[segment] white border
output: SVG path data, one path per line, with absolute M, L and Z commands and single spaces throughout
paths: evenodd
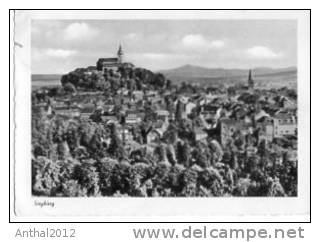
M 309 11 L 300 11 L 242 10 L 215 11 L 211 10 L 201 11 L 192 10 L 188 11 L 136 11 L 86 11 L 82 10 L 70 11 L 16 11 L 15 26 L 15 40 L 24 46 L 23 48 L 15 47 L 15 64 L 16 102 L 15 119 L 16 123 L 15 178 L 15 202 L 14 206 L 16 219 L 22 216 L 40 216 L 46 220 L 52 220 L 52 216 L 95 216 L 95 220 L 101 220 L 96 216 L 103 216 L 104 221 L 126 220 L 115 216 L 134 216 L 134 220 L 138 220 L 142 216 L 151 216 L 146 220 L 154 220 L 155 216 L 160 216 L 159 222 L 162 216 L 172 216 L 175 221 L 182 216 L 187 221 L 195 221 L 200 215 L 202 220 L 216 221 L 219 217 L 221 222 L 225 216 L 232 216 L 235 221 L 253 221 L 262 216 L 271 216 L 271 221 L 286 221 L 295 218 L 291 215 L 299 216 L 299 221 L 308 221 L 310 209 L 309 191 L 310 171 L 310 42 L 310 34 Z M 31 89 L 30 76 L 30 25 L 31 19 L 296 19 L 298 23 L 298 125 L 298 198 L 225 198 L 221 197 L 215 198 L 111 198 L 107 197 L 99 198 L 35 198 L 31 196 L 31 166 L 30 162 L 31 138 L 31 100 L 30 95 Z M 54 209 L 34 206 L 34 200 L 41 201 L 47 200 L 55 203 Z

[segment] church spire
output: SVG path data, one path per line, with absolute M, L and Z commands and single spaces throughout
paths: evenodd
M 121 44 L 119 44 L 119 47 L 117 53 L 119 63 L 122 63 L 123 59 L 123 55 L 124 55 Z
M 122 47 L 120 43 L 119 45 L 118 52 L 117 51 L 118 55 L 123 55 Z
M 250 68 L 248 78 L 248 87 L 251 89 L 255 88 L 254 87 L 254 81 L 252 77 L 252 71 Z

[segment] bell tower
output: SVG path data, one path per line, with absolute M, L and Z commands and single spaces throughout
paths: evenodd
M 255 88 L 254 87 L 254 81 L 252 77 L 252 72 L 253 71 L 249 70 L 248 81 L 248 87 L 251 89 Z
M 118 63 L 120 64 L 123 63 L 123 56 L 124 54 L 120 43 L 119 48 L 117 52 L 118 59 Z

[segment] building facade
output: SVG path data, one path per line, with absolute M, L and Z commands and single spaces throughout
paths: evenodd
M 106 70 L 110 69 L 117 70 L 119 66 L 123 63 L 124 57 L 124 53 L 120 44 L 117 53 L 117 57 L 105 58 L 100 58 L 97 62 L 96 67 L 97 65 L 97 70 L 105 72 Z
M 288 135 L 297 135 L 297 122 L 296 117 L 293 116 L 288 114 L 278 114 L 273 118 L 274 126 L 274 137 L 282 137 Z

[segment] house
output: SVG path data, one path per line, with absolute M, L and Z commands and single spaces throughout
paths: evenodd
M 128 124 L 132 124 L 130 125 L 141 123 L 141 121 L 142 121 L 140 116 L 135 113 L 128 113 L 125 118 L 125 123 Z
M 297 150 L 288 150 L 286 154 L 286 160 L 290 162 L 297 162 L 298 158 Z
M 80 98 L 81 101 L 81 98 L 89 97 L 102 98 L 103 96 L 103 92 L 101 91 L 86 91 L 82 92 L 78 92 L 73 98 L 78 98 L 76 97 Z
M 160 133 L 158 129 L 152 129 L 147 135 L 147 141 L 148 145 L 150 143 L 154 143 L 159 141 L 162 136 L 161 131 Z
M 183 104 L 187 104 L 189 100 L 189 97 L 185 95 L 183 95 L 179 97 L 179 99 Z
M 247 156 L 253 156 L 257 153 L 258 149 L 255 147 L 251 145 L 246 148 Z
M 101 116 L 101 118 L 103 122 L 108 124 L 111 123 L 118 123 L 118 120 L 116 116 L 110 115 L 105 115 Z
M 238 120 L 241 119 L 245 119 L 246 116 L 248 112 L 244 107 L 238 107 L 236 108 L 232 111 L 232 112 L 231 116 L 236 119 Z
M 96 109 L 96 106 L 93 104 L 84 104 L 86 105 L 82 105 L 80 109 L 81 111 L 81 117 L 85 119 L 89 119 L 90 117 Z
M 149 98 L 149 102 L 150 101 L 152 105 L 161 104 L 165 103 L 164 102 L 164 99 L 163 98 L 159 96 L 157 96 Z
M 160 119 L 166 122 L 168 121 L 169 113 L 167 110 L 161 109 L 159 110 L 157 110 L 155 111 L 157 115 L 158 119 Z
M 255 121 L 258 121 L 262 119 L 263 118 L 270 118 L 270 115 L 268 114 L 263 110 L 262 110 L 256 114 L 255 115 Z
M 33 105 L 32 106 L 32 112 L 36 113 L 45 112 L 47 111 L 47 114 L 51 114 L 49 112 L 49 110 L 50 112 L 49 107 L 51 108 L 51 106 L 44 102 L 40 103 L 37 104 Z
M 167 129 L 169 125 L 169 123 L 167 122 L 161 121 L 163 120 L 159 120 L 153 124 L 154 129 L 155 129 L 160 133 L 161 137 L 163 134 Z
M 129 92 L 128 89 L 123 87 L 123 88 L 118 89 L 117 92 L 118 95 L 123 95 L 124 96 L 128 95 Z
M 114 104 L 104 104 L 102 107 L 105 112 L 111 113 L 113 110 L 115 106 Z
M 134 138 L 132 133 L 129 127 L 125 126 L 120 126 L 118 130 L 119 130 L 119 135 L 122 140 L 125 144 L 125 142 L 130 142 L 134 140 Z
M 74 108 L 76 107 L 71 108 L 64 106 L 66 107 L 55 107 L 53 111 L 55 115 L 57 115 L 69 117 L 78 117 L 80 116 L 80 112 L 79 108 Z
M 197 141 L 206 139 L 208 135 L 207 134 L 207 133 L 200 128 L 195 128 L 194 132 L 195 136 L 195 140 Z
M 258 119 L 256 123 L 257 128 L 260 128 L 259 137 L 260 140 L 263 139 L 267 141 L 268 142 L 272 142 L 272 141 L 274 137 L 274 126 L 271 118 L 265 117 Z
M 175 113 L 173 112 L 169 112 L 169 116 L 168 117 L 169 121 L 173 121 L 175 118 Z
M 274 129 L 274 137 L 282 137 L 288 135 L 297 135 L 297 122 L 296 117 L 290 114 L 282 113 L 278 113 L 273 117 Z
M 201 112 L 200 113 L 199 117 L 207 122 L 210 122 L 215 123 L 217 121 L 216 116 L 214 112 L 203 111 Z
M 216 95 L 212 95 L 211 93 L 203 95 L 202 95 L 197 99 L 197 103 L 201 106 L 211 103 L 213 100 L 217 99 L 217 96 Z
M 233 134 L 238 131 L 242 134 L 244 135 L 252 132 L 252 129 L 249 124 L 246 124 L 243 120 L 239 121 L 232 119 L 227 118 L 224 118 L 220 119 L 220 137 L 221 145 L 224 146 L 228 143 L 228 140 L 233 139 Z
M 215 119 L 209 120 L 204 119 L 204 118 L 200 113 L 199 118 L 201 121 L 202 125 L 205 129 L 209 129 L 215 127 L 217 123 Z
M 197 101 L 198 105 L 202 106 L 206 104 L 207 104 L 207 99 L 206 101 L 205 97 L 201 97 L 197 99 Z
M 178 101 L 179 101 L 185 105 L 188 103 L 189 99 L 190 98 L 184 95 L 183 95 L 179 96 L 179 97 L 175 102 L 174 104 L 177 105 Z
M 135 101 L 143 100 L 144 95 L 143 91 L 133 91 L 133 97 Z
M 149 97 L 153 97 L 158 96 L 158 92 L 157 91 L 149 90 L 146 92 L 146 96 Z
M 126 96 L 122 96 L 121 100 L 121 104 L 124 105 L 133 105 L 134 104 L 130 98 Z
M 70 105 L 66 104 L 69 102 L 67 101 L 55 101 L 52 106 L 53 109 L 65 108 Z M 43 103 L 42 105 L 47 105 L 47 103 Z M 36 106 L 40 105 L 42 104 L 39 104 Z
M 185 111 L 187 115 L 191 114 L 192 110 L 197 106 L 196 104 L 192 102 L 188 102 L 185 106 Z
M 210 94 L 206 94 L 205 97 L 207 103 L 209 103 L 213 101 L 216 97 L 215 95 L 212 95 L 212 93 L 208 93 Z
M 287 97 L 283 97 L 280 99 L 281 107 L 288 109 L 295 109 L 297 107 L 296 102 L 295 102 Z

